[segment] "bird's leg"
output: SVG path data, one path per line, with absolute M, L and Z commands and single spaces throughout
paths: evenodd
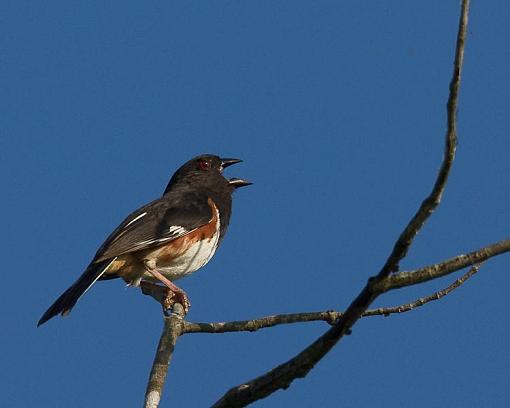
M 156 266 L 156 262 L 152 259 L 149 260 L 145 259 L 144 263 L 146 271 L 168 288 L 166 295 L 161 302 L 165 313 L 176 303 L 182 304 L 185 314 L 187 313 L 191 305 L 191 304 L 186 293 L 163 275 L 157 270 Z

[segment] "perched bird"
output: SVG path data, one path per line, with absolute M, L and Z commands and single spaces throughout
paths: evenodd
M 253 184 L 245 180 L 237 178 L 226 179 L 221 173 L 225 168 L 242 161 L 238 159 L 227 159 L 208 154 L 193 158 L 177 170 L 170 180 L 161 198 L 157 199 L 133 212 L 114 230 L 98 250 L 89 266 L 73 285 L 68 288 L 49 308 L 38 321 L 39 326 L 58 314 L 67 315 L 82 295 L 98 280 L 121 278 L 131 286 L 148 285 L 164 290 L 167 295 L 164 299 L 163 306 L 165 310 L 176 302 L 181 303 L 186 311 L 190 305 L 187 294 L 172 282 L 199 269 L 211 259 L 225 234 L 231 216 L 232 194 L 237 188 Z M 161 282 L 164 286 L 158 285 L 154 282 Z

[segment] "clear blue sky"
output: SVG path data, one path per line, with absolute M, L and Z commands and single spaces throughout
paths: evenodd
M 129 212 L 160 195 L 173 171 L 190 157 L 204 152 L 243 158 L 245 162 L 228 170 L 228 175 L 248 178 L 256 184 L 236 192 L 231 229 L 215 257 L 203 270 L 180 282 L 193 302 L 189 320 L 208 321 L 243 319 L 278 313 L 345 308 L 384 261 L 396 237 L 432 185 L 442 154 L 446 104 L 458 17 L 458 1 L 303 1 L 40 2 L 3 1 L 0 6 L 0 147 L 3 279 L 0 399 L 5 407 L 45 407 L 140 406 L 162 323 L 159 305 L 117 280 L 96 284 L 66 319 L 55 319 L 37 330 L 35 325 L 42 312 L 83 270 L 104 238 Z M 490 261 L 477 276 L 447 298 L 403 316 L 365 319 L 304 379 L 255 406 L 268 407 L 509 406 L 510 334 L 507 316 L 510 256 Z M 508 237 L 510 150 L 508 99 L 510 92 L 509 4 L 505 1 L 474 1 L 472 9 L 460 104 L 458 157 L 441 207 L 419 235 L 402 268 L 420 267 Z M 207 407 L 231 386 L 251 378 L 290 358 L 327 329 L 323 323 L 276 328 L 251 334 L 189 335 L 179 341 L 165 391 L 163 406 Z M 376 305 L 395 305 L 447 286 L 451 278 L 381 297 Z

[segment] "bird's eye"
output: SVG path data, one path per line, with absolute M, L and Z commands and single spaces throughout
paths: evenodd
M 198 161 L 198 168 L 201 170 L 209 170 L 211 166 L 211 163 L 207 160 L 202 159 Z

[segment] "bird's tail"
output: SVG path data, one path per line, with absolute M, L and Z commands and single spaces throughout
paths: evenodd
M 69 314 L 71 310 L 82 295 L 103 275 L 108 268 L 116 259 L 115 258 L 96 263 L 91 264 L 73 285 L 72 285 L 52 304 L 39 320 L 37 326 L 40 326 L 53 317 L 60 313 L 63 316 Z

